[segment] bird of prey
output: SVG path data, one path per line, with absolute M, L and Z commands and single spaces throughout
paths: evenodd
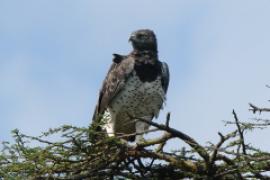
M 155 117 L 158 117 L 159 112 L 163 105 L 166 99 L 166 94 L 169 83 L 169 70 L 168 65 L 164 62 L 159 61 L 158 57 L 157 40 L 153 31 L 148 29 L 141 29 L 132 33 L 129 39 L 133 47 L 133 51 L 127 55 L 114 54 L 113 62 L 109 70 L 101 88 L 97 105 L 93 117 L 93 121 L 103 121 L 104 123 L 101 129 L 105 130 L 109 136 L 118 136 L 130 141 L 134 141 L 138 142 L 143 141 L 143 134 L 149 127 L 149 125 L 139 120 L 142 119 L 150 121 Z

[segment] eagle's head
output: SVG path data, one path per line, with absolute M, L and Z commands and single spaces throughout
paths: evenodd
M 157 52 L 157 42 L 156 37 L 153 31 L 148 29 L 140 29 L 142 30 L 138 30 L 132 33 L 129 39 L 130 43 L 131 42 L 134 49 L 135 50 L 139 50 L 141 51 L 146 50 L 153 51 Z

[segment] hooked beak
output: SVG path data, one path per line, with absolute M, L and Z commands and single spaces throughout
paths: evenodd
M 128 41 L 131 42 L 133 42 L 135 39 L 136 35 L 135 34 L 131 34 L 131 35 Z

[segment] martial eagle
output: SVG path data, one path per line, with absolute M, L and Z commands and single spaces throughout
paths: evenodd
M 102 129 L 106 131 L 109 136 L 118 136 L 133 142 L 136 138 L 136 142 L 143 140 L 142 134 L 149 128 L 149 125 L 139 120 L 144 119 L 150 121 L 155 117 L 157 118 L 160 110 L 161 109 L 166 98 L 166 94 L 169 83 L 169 70 L 168 65 L 164 62 L 159 61 L 158 57 L 157 40 L 153 31 L 148 29 L 141 29 L 132 33 L 129 39 L 133 47 L 133 51 L 129 54 L 125 56 L 123 55 L 114 54 L 114 59 L 101 88 L 97 105 L 94 113 L 93 120 L 94 121 L 100 120 L 104 122 Z M 134 134 L 141 134 L 135 136 Z

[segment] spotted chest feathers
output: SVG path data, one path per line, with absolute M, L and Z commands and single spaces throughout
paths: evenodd
M 134 71 L 127 81 L 125 87 L 117 96 L 110 105 L 108 109 L 110 113 L 111 117 L 111 122 L 113 126 L 111 131 L 115 133 L 122 133 L 127 134 L 136 132 L 135 127 L 135 120 L 130 118 L 133 117 L 144 118 L 147 120 L 152 120 L 153 117 L 157 117 L 164 101 L 165 101 L 165 93 L 162 87 L 161 82 L 161 78 L 159 75 L 153 82 L 142 82 L 139 77 L 136 73 L 136 71 Z

